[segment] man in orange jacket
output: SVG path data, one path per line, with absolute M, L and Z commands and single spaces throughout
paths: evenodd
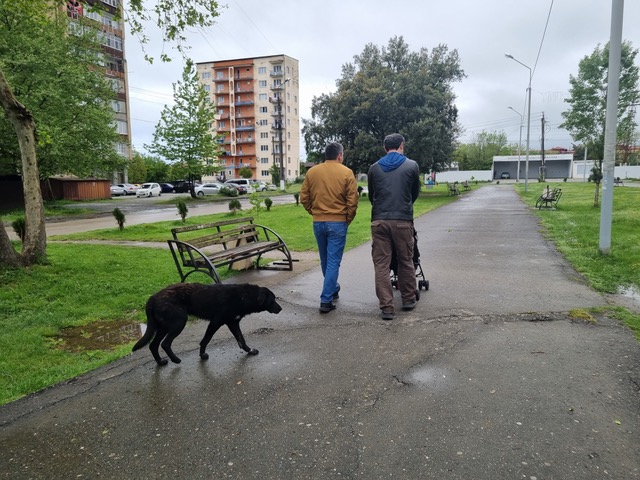
M 330 143 L 325 150 L 325 161 L 321 164 L 314 166 L 307 171 L 300 193 L 300 200 L 305 209 L 313 218 L 313 230 L 317 242 L 324 280 L 322 292 L 320 298 L 320 313 L 332 312 L 336 307 L 333 301 L 339 297 L 340 286 L 338 282 L 339 270 L 346 242 L 348 226 L 355 217 L 359 198 L 354 174 L 352 170 L 343 165 L 343 146 L 338 143 Z

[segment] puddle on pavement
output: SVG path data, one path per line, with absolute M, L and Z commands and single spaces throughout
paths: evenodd
M 63 328 L 58 334 L 50 336 L 56 348 L 73 353 L 95 350 L 109 350 L 132 341 L 138 340 L 143 333 L 145 325 L 128 321 L 100 321 L 83 326 Z
M 445 369 L 430 366 L 428 367 L 423 367 L 413 370 L 410 376 L 411 382 L 414 383 L 431 388 L 442 388 L 449 384 L 450 380 Z
M 636 304 L 640 305 L 640 291 L 635 287 L 626 287 L 619 290 L 619 294 L 634 301 Z

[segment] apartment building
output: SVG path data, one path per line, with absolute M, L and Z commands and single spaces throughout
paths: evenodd
M 120 137 L 114 148 L 121 155 L 131 160 L 131 149 L 130 112 L 128 92 L 128 82 L 126 66 L 124 28 L 123 22 L 118 13 L 118 0 L 88 0 L 84 2 L 77 0 L 71 0 L 67 2 L 67 14 L 71 20 L 71 28 L 81 28 L 75 21 L 83 17 L 92 20 L 91 24 L 99 29 L 103 55 L 102 64 L 106 77 L 110 83 L 114 92 L 112 107 L 114 111 L 114 124 Z M 126 172 L 115 172 L 112 179 L 115 183 L 128 182 Z M 90 7 L 97 4 L 101 7 L 98 9 L 91 9 Z
M 212 133 L 219 135 L 219 141 L 223 151 L 220 162 L 224 169 L 221 175 L 226 179 L 240 178 L 239 170 L 246 167 L 251 168 L 253 180 L 271 182 L 271 169 L 275 164 L 287 181 L 295 180 L 300 174 L 300 153 L 299 80 L 298 61 L 286 55 L 282 55 L 215 61 L 198 63 L 197 68 L 201 84 L 209 94 L 209 100 L 215 105 L 217 112 L 215 125 L 212 126 Z

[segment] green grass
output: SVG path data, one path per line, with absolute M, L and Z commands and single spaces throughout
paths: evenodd
M 131 343 L 111 349 L 99 349 L 70 352 L 64 349 L 60 334 L 66 327 L 89 326 L 98 322 L 126 321 L 135 324 L 145 322 L 144 305 L 149 296 L 170 283 L 178 281 L 178 273 L 167 249 L 105 245 L 48 242 L 48 264 L 19 270 L 0 270 L 0 352 L 0 405 L 96 368 L 130 353 Z M 270 212 L 263 211 L 256 220 L 280 233 L 293 251 L 316 250 L 311 218 L 300 205 L 273 206 Z M 180 220 L 125 227 L 124 231 L 119 231 L 114 220 L 113 228 L 85 233 L 55 237 L 59 239 L 131 241 L 166 241 L 172 227 L 182 225 Z M 367 197 L 361 197 L 358 215 L 348 231 L 348 249 L 370 240 L 370 205 Z M 453 200 L 443 187 L 422 194 L 415 207 L 416 216 Z M 197 217 L 187 217 L 187 224 L 197 224 L 231 215 L 227 213 Z M 225 268 L 221 270 L 223 279 L 230 275 Z M 237 215 L 252 215 L 251 210 Z
M 534 209 L 549 236 L 572 265 L 587 278 L 594 289 L 607 293 L 617 293 L 621 287 L 640 287 L 640 244 L 638 236 L 640 229 L 640 188 L 622 187 L 614 188 L 614 197 L 611 230 L 611 247 L 609 255 L 600 254 L 600 207 L 594 207 L 595 184 L 591 183 L 558 182 L 549 184 L 551 188 L 561 188 L 563 192 L 556 210 Z M 529 185 L 529 192 L 525 193 L 522 183 L 517 188 L 523 199 L 532 207 L 546 184 L 534 183 Z
M 172 259 L 166 249 L 103 245 L 57 243 L 50 240 L 48 247 L 49 264 L 21 270 L 0 270 L 0 352 L 0 405 L 91 370 L 130 353 L 130 343 L 111 349 L 101 349 L 72 352 L 61 349 L 60 332 L 66 327 L 90 325 L 103 321 L 126 321 L 135 324 L 145 322 L 144 305 L 149 295 L 178 279 Z M 621 286 L 638 288 L 640 284 L 640 253 L 637 238 L 640 216 L 640 188 L 615 188 L 611 255 L 600 255 L 598 247 L 600 209 L 593 207 L 594 184 L 560 183 L 552 185 L 563 189 L 563 195 L 555 211 L 534 211 L 539 217 L 545 232 L 577 270 L 584 274 L 594 288 L 603 292 L 616 292 Z M 263 211 L 256 220 L 281 234 L 292 251 L 316 250 L 311 218 L 302 207 L 293 205 L 274 206 L 270 212 Z M 124 231 L 119 231 L 114 220 L 114 228 L 64 236 L 54 237 L 59 240 L 166 241 L 172 227 L 182 225 L 180 220 L 125 227 Z M 370 205 L 367 197 L 361 197 L 358 214 L 349 230 L 347 248 L 352 248 L 370 239 Z M 422 193 L 415 206 L 416 217 L 456 199 L 447 195 L 446 184 Z M 625 322 L 640 341 L 640 316 L 618 307 L 607 308 L 607 314 Z M 533 206 L 544 185 L 531 182 L 525 195 L 523 184 L 515 187 L 526 203 Z M 217 220 L 230 213 L 187 218 L 187 225 Z M 237 215 L 253 215 L 250 210 Z M 223 279 L 229 274 L 222 268 Z

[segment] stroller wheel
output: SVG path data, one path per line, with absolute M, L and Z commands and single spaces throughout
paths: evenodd
M 419 283 L 419 289 L 424 288 L 424 289 L 426 292 L 429 288 L 429 282 L 425 280 L 420 280 Z
M 398 288 L 398 284 L 397 280 L 392 280 L 391 284 L 393 288 L 397 289 Z

